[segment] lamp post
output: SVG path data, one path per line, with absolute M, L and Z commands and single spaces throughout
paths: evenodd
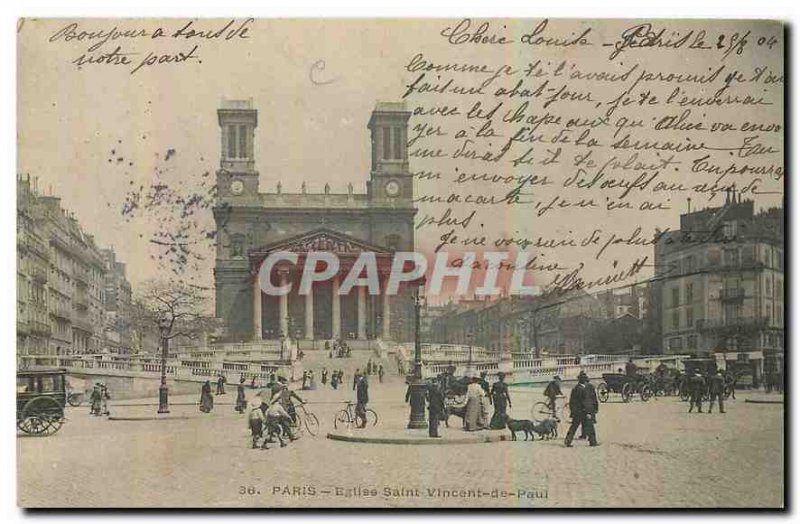
M 281 331 L 280 330 L 279 335 L 280 353 L 279 357 L 279 361 L 282 363 L 284 359 L 284 347 L 286 339 L 285 334 Z
M 169 338 L 171 327 L 171 320 L 165 316 L 161 316 L 158 323 L 162 349 L 161 360 L 161 373 L 159 391 L 159 407 L 157 413 L 162 414 L 169 413 L 168 398 L 168 389 L 166 381 L 166 361 L 168 352 Z
M 422 378 L 422 359 L 420 333 L 420 312 L 423 306 L 425 300 L 420 291 L 424 284 L 424 280 L 420 280 L 417 285 L 414 296 L 415 326 L 415 339 L 414 344 L 415 348 L 414 365 L 414 369 L 409 381 L 409 398 L 410 410 L 409 421 L 407 427 L 409 429 L 427 429 L 427 424 L 425 417 L 425 409 L 426 385 Z

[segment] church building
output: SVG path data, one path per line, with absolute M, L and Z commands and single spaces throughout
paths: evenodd
M 403 103 L 377 103 L 367 125 L 371 142 L 371 167 L 365 193 L 356 192 L 350 183 L 346 193 L 333 193 L 325 182 L 323 192 L 311 192 L 304 181 L 300 193 L 284 193 L 279 182 L 273 191 L 261 191 L 255 157 L 254 138 L 258 122 L 258 113 L 251 100 L 225 100 L 217 111 L 221 135 L 221 156 L 216 178 L 218 194 L 214 211 L 217 233 L 217 245 L 214 275 L 216 316 L 225 322 L 228 341 L 253 341 L 285 337 L 307 341 L 336 339 L 355 340 L 381 339 L 408 340 L 412 338 L 414 326 L 412 291 L 406 288 L 393 297 L 385 293 L 385 284 L 394 251 L 414 251 L 414 227 L 413 178 L 409 170 L 407 145 L 407 127 L 410 114 Z M 298 295 L 303 256 L 312 251 L 328 251 L 336 254 L 340 261 L 340 274 L 328 281 L 315 283 L 311 294 Z M 363 286 L 354 287 L 346 296 L 339 293 L 339 284 L 363 251 L 374 252 L 381 281 L 380 294 L 371 296 Z M 296 252 L 300 261 L 296 266 L 276 266 L 270 278 L 275 285 L 293 283 L 291 294 L 272 297 L 262 291 L 257 277 L 264 258 L 276 251 Z M 325 175 L 296 173 L 293 177 L 300 180 L 336 180 L 336 173 Z M 311 149 L 309 154 L 324 154 Z

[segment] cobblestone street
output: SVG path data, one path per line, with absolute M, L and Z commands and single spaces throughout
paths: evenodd
M 203 416 L 192 403 L 197 396 L 173 397 L 172 415 L 187 415 L 187 420 L 117 421 L 89 416 L 87 406 L 67 409 L 68 419 L 61 431 L 49 438 L 18 437 L 18 499 L 21 506 L 218 507 L 272 506 L 447 507 L 653 507 L 698 507 L 783 506 L 783 405 L 745 403 L 745 398 L 767 398 L 765 394 L 740 392 L 727 406 L 728 414 L 687 414 L 688 405 L 674 398 L 624 404 L 615 397 L 600 407 L 598 430 L 601 447 L 590 449 L 584 441 L 577 441 L 572 449 L 562 447 L 566 424 L 561 423 L 559 440 L 422 446 L 348 443 L 324 438 L 333 428 L 333 413 L 354 396 L 349 386 L 337 391 L 322 386 L 318 391 L 300 392 L 322 423 L 318 437 L 305 436 L 283 449 L 251 450 L 246 417 L 233 412 L 235 389 L 218 398 L 214 413 Z M 380 418 L 377 428 L 352 431 L 403 433 L 408 410 L 402 402 L 405 387 L 395 378 L 386 384 L 371 383 L 370 398 Z M 529 418 L 531 404 L 541 398 L 541 390 L 513 388 L 512 397 L 516 418 Z M 155 405 L 111 405 L 114 416 L 155 414 Z M 449 432 L 462 434 L 459 419 L 452 417 Z

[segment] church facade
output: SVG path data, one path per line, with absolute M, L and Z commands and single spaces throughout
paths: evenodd
M 407 146 L 407 127 L 410 114 L 402 103 L 377 103 L 367 125 L 371 142 L 371 167 L 365 193 L 355 192 L 351 183 L 345 193 L 332 193 L 327 182 L 322 193 L 307 191 L 304 181 L 300 193 L 284 193 L 280 184 L 271 192 L 261 192 L 255 159 L 254 140 L 259 116 L 251 100 L 225 100 L 217 112 L 221 135 L 221 161 L 216 174 L 217 200 L 214 210 L 217 234 L 217 244 L 214 274 L 216 316 L 223 320 L 229 341 L 253 341 L 285 337 L 302 340 L 324 340 L 340 338 L 354 340 L 381 339 L 408 340 L 414 335 L 412 290 L 407 288 L 392 297 L 385 292 L 385 284 L 394 251 L 414 251 L 414 229 L 413 178 L 409 170 Z M 340 261 L 340 273 L 327 281 L 314 283 L 311 294 L 299 295 L 298 291 L 304 256 L 316 250 L 335 253 Z M 339 293 L 339 284 L 362 252 L 375 253 L 381 281 L 380 294 L 368 294 L 365 287 L 355 287 L 345 295 Z M 257 276 L 268 254 L 287 250 L 298 255 L 297 265 L 277 264 L 269 277 L 274 285 L 294 284 L 289 295 L 272 296 L 263 292 Z

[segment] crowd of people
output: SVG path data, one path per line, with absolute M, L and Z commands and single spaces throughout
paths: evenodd
M 104 383 L 96 382 L 89 397 L 90 403 L 90 414 L 97 416 L 110 415 L 109 405 L 108 402 L 111 398 L 107 385 Z

